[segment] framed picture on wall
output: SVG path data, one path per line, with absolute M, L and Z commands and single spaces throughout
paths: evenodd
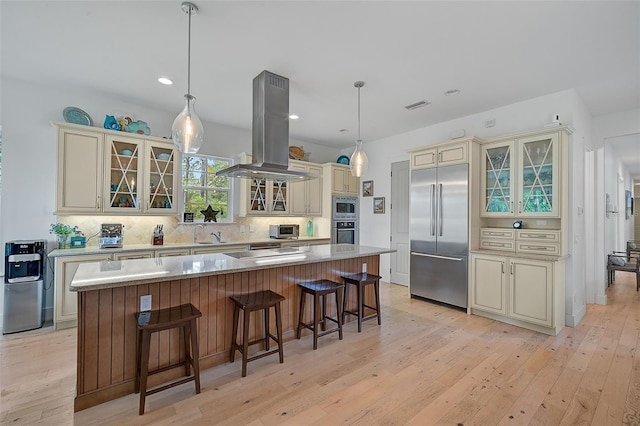
M 373 196 L 373 181 L 363 181 L 362 186 L 362 196 L 364 197 Z
M 633 200 L 632 196 L 631 191 L 627 190 L 625 190 L 625 219 L 628 219 L 627 220 L 631 218 L 633 214 Z
M 384 214 L 385 212 L 385 198 L 383 197 L 374 197 L 373 202 L 373 213 L 376 214 Z

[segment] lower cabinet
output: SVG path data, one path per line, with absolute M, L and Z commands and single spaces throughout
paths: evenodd
M 470 303 L 471 313 L 489 317 L 501 321 L 555 336 L 564 326 L 565 316 L 565 286 L 564 259 L 544 260 L 483 254 L 471 254 L 471 276 Z
M 77 326 L 77 293 L 69 290 L 70 284 L 77 269 L 79 264 L 84 263 L 111 260 L 111 254 L 98 254 L 96 255 L 83 255 L 64 257 L 58 257 L 55 259 L 54 296 L 54 324 L 56 330 L 60 329 L 71 328 Z
M 126 260 L 135 259 L 154 258 L 154 251 L 144 251 L 140 250 L 142 251 L 126 252 L 113 253 L 113 260 Z

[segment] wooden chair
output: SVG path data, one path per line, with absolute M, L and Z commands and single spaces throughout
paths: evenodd
M 640 257 L 640 241 L 636 241 L 632 240 L 626 242 L 626 249 L 627 259 L 631 259 L 632 257 L 636 257 L 636 258 Z
M 626 252 L 616 252 L 608 255 L 607 269 L 608 273 L 608 285 L 611 285 L 615 280 L 615 271 L 631 272 L 636 274 L 636 290 L 640 292 L 640 258 L 633 256 L 626 256 Z
M 198 336 L 196 319 L 202 316 L 201 312 L 190 303 L 179 306 L 157 310 L 136 313 L 138 335 L 137 356 L 137 364 L 135 382 L 135 393 L 140 392 L 139 415 L 144 414 L 146 396 L 153 394 L 194 380 L 196 394 L 200 394 L 200 377 Z M 181 363 L 149 371 L 150 338 L 152 333 L 163 331 L 173 328 L 183 328 L 185 359 Z M 185 370 L 185 378 L 147 391 L 147 382 L 148 376 L 168 370 L 184 364 Z M 190 366 L 193 367 L 193 376 L 190 372 Z

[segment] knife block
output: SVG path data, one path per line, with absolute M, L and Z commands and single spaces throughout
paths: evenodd
M 157 237 L 155 236 L 154 235 L 152 244 L 155 245 L 163 245 L 163 236 L 159 236 Z

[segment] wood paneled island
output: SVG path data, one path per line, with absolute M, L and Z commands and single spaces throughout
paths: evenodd
M 136 366 L 136 321 L 134 314 L 140 310 L 140 296 L 151 295 L 153 310 L 191 303 L 204 314 L 198 321 L 199 349 L 200 364 L 203 369 L 227 362 L 231 339 L 233 308 L 229 296 L 267 289 L 273 290 L 287 298 L 283 304 L 283 326 L 285 342 L 293 337 L 297 322 L 300 291 L 296 283 L 322 279 L 341 281 L 340 275 L 361 272 L 365 262 L 370 273 L 379 274 L 379 255 L 393 251 L 389 249 L 354 245 L 321 245 L 317 246 L 246 252 L 198 255 L 88 263 L 79 266 L 70 288 L 78 293 L 78 321 L 77 376 L 74 410 L 78 411 L 133 392 Z M 178 364 L 184 358 L 184 349 L 177 329 L 153 334 L 151 342 L 150 369 Z M 149 378 L 150 386 L 182 375 L 182 369 L 175 368 Z M 250 321 L 256 326 L 249 332 L 252 338 L 262 326 L 260 315 Z M 365 295 L 367 305 L 371 304 L 373 295 L 371 291 Z M 328 301 L 328 311 L 335 313 L 335 305 Z M 311 320 L 310 310 L 305 313 L 307 322 Z M 353 307 L 356 298 L 347 302 Z

